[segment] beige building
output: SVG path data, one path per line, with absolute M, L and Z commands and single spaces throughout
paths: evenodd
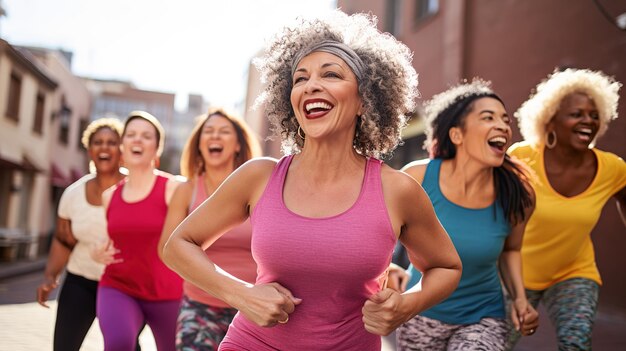
M 44 65 L 44 69 L 59 85 L 54 94 L 53 117 L 51 123 L 50 143 L 51 157 L 50 161 L 51 175 L 51 185 L 62 190 L 67 186 L 87 173 L 88 158 L 81 142 L 82 134 L 89 122 L 89 117 L 91 109 L 91 96 L 82 79 L 75 76 L 71 70 L 71 53 L 63 51 L 29 47 L 19 48 L 25 56 L 32 55 L 40 63 Z
M 267 138 L 271 135 L 269 122 L 264 112 L 264 106 L 255 106 L 256 99 L 261 94 L 265 87 L 260 78 L 260 73 L 251 62 L 248 71 L 248 79 L 245 104 L 244 120 L 248 123 L 259 139 L 262 149 L 263 155 L 278 158 L 282 156 L 280 139 L 276 136 L 273 141 Z
M 58 84 L 43 70 L 4 40 L 0 40 L 0 260 L 10 260 L 20 257 L 32 257 L 36 255 L 40 238 L 44 238 L 49 229 L 51 206 L 50 167 L 52 124 L 52 117 L 55 110 L 55 91 Z
M 114 115 L 123 121 L 129 113 L 135 110 L 142 110 L 150 113 L 156 117 L 162 124 L 166 132 L 164 153 L 161 159 L 160 168 L 173 173 L 177 168 L 176 159 L 172 155 L 175 153 L 170 149 L 170 144 L 174 146 L 175 143 L 170 143 L 170 135 L 167 131 L 171 131 L 174 123 L 175 103 L 175 93 L 170 93 L 144 90 L 136 88 L 133 83 L 125 81 L 82 78 L 91 94 L 93 103 L 90 115 L 90 121 L 106 115 Z

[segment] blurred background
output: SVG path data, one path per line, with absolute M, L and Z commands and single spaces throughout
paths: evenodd
M 269 129 L 261 108 L 251 108 L 263 85 L 251 61 L 261 52 L 266 37 L 297 15 L 309 16 L 338 7 L 348 13 L 369 12 L 378 17 L 378 27 L 408 45 L 414 54 L 414 66 L 419 74 L 421 102 L 462 80 L 478 76 L 491 81 L 511 114 L 527 99 L 533 88 L 553 70 L 571 67 L 601 70 L 626 84 L 626 0 L 357 0 L 277 1 L 263 0 L 191 1 L 110 0 L 105 2 L 70 0 L 0 0 L 0 270 L 26 262 L 41 262 L 48 251 L 58 200 L 65 187 L 87 172 L 86 156 L 79 140 L 83 130 L 91 120 L 111 113 L 123 119 L 131 110 L 143 109 L 160 118 L 167 132 L 162 168 L 177 174 L 180 151 L 196 117 L 212 105 L 225 106 L 243 116 L 261 138 L 265 155 L 280 157 L 279 143 L 267 139 Z M 593 234 L 598 265 L 604 282 L 600 298 L 600 315 L 622 324 L 626 317 L 626 254 L 626 232 L 613 202 L 609 202 Z M 423 125 L 418 107 L 403 135 L 404 143 L 387 162 L 397 168 L 413 160 L 425 157 Z M 623 99 L 618 111 L 622 117 L 612 122 L 606 135 L 598 143 L 598 148 L 626 157 L 626 105 Z M 515 125 L 514 141 L 522 140 Z

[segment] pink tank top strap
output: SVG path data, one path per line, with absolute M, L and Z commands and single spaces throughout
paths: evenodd
M 190 214 L 194 210 L 208 198 L 204 181 L 204 174 L 200 174 L 195 178 L 191 201 L 190 201 L 188 209 Z

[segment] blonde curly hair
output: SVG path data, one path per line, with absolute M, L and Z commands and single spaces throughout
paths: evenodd
M 546 126 L 559 109 L 561 101 L 567 96 L 573 93 L 582 93 L 590 97 L 594 102 L 599 114 L 600 127 L 590 146 L 595 145 L 596 141 L 607 131 L 609 122 L 618 117 L 617 109 L 619 97 L 618 92 L 622 84 L 601 72 L 587 69 L 570 69 L 560 71 L 556 70 L 536 86 L 535 92 L 514 114 L 518 120 L 521 133 L 525 140 L 531 144 L 537 146 L 545 143 Z
M 297 133 L 299 125 L 296 119 L 290 100 L 292 85 L 292 68 L 293 62 L 300 52 L 324 41 L 332 41 L 345 44 L 355 52 L 363 63 L 365 68 L 363 78 L 358 83 L 358 89 L 363 105 L 363 114 L 357 124 L 356 136 L 353 144 L 356 151 L 363 155 L 379 158 L 389 155 L 401 141 L 401 131 L 406 125 L 407 115 L 415 109 L 415 99 L 418 95 L 417 86 L 418 82 L 417 75 L 411 63 L 412 55 L 408 47 L 389 34 L 378 31 L 376 27 L 377 18 L 370 14 L 355 14 L 350 16 L 336 9 L 324 17 L 312 19 L 298 18 L 295 24 L 286 26 L 274 36 L 262 57 L 255 59 L 254 63 L 260 72 L 262 81 L 268 83 L 264 92 L 257 98 L 256 106 L 264 104 L 273 134 L 281 138 L 283 150 L 286 154 L 300 152 L 305 142 Z
M 123 124 L 118 118 L 110 116 L 99 118 L 89 124 L 82 133 L 81 142 L 85 149 L 88 149 L 92 139 L 95 134 L 100 130 L 104 128 L 110 129 L 116 133 L 121 137 L 123 130 Z

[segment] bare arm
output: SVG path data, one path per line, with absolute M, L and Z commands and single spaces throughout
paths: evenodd
M 275 161 L 264 159 L 256 159 L 245 164 L 232 173 L 214 193 L 176 228 L 166 243 L 162 252 L 163 261 L 185 279 L 239 310 L 245 317 L 261 326 L 273 326 L 279 321 L 284 321 L 299 302 L 288 290 L 276 283 L 254 285 L 236 278 L 215 265 L 202 250 L 209 246 L 225 232 L 246 219 L 250 210 L 260 196 L 275 165 Z
M 70 246 L 60 240 L 71 240 L 75 245 L 76 241 L 71 231 L 71 223 L 68 219 L 57 218 L 56 232 L 53 238 L 44 274 L 44 281 L 37 287 L 37 300 L 39 304 L 45 307 L 49 307 L 46 302 L 47 302 L 50 292 L 58 286 L 60 275 L 67 264 L 70 254 L 74 245 Z
M 158 245 L 158 252 L 159 256 L 163 261 L 162 252 L 165 244 L 176 227 L 187 217 L 189 205 L 193 190 L 192 180 L 182 184 L 176 188 L 172 196 L 171 197 L 166 218 L 164 224 L 163 230 Z
M 421 187 L 417 187 L 413 195 L 407 195 L 406 204 L 409 218 L 404 227 L 400 239 L 406 248 L 410 260 L 414 267 L 423 274 L 421 290 L 413 289 L 407 291 L 407 295 L 420 303 L 416 304 L 419 308 L 413 311 L 407 321 L 423 310 L 431 307 L 443 300 L 455 290 L 461 276 L 462 266 L 460 259 L 452 242 L 436 216 L 429 198 Z
M 525 220 L 515 225 L 511 231 L 505 242 L 503 250 L 499 258 L 499 265 L 500 275 L 504 285 L 512 301 L 511 312 L 511 319 L 516 330 L 520 331 L 523 335 L 531 335 L 539 325 L 538 314 L 532 305 L 528 302 L 523 282 L 522 269 L 521 249 L 523 238 L 523 234 L 528 220 L 534 209 L 534 194 L 531 188 L 531 193 L 533 197 L 533 205 L 525 210 Z
M 441 301 L 454 291 L 461 277 L 461 261 L 451 241 L 436 216 L 430 200 L 422 188 L 412 178 L 401 172 L 397 172 L 394 176 L 388 177 L 389 182 L 383 181 L 386 201 L 389 196 L 392 202 L 387 204 L 393 222 L 399 225 L 400 239 L 402 243 L 406 248 L 412 264 L 423 273 L 421 289 L 417 286 L 401 294 L 391 289 L 385 289 L 374 295 L 367 301 L 363 309 L 365 327 L 369 332 L 380 335 L 388 335 L 401 324 L 411 319 L 417 314 Z

